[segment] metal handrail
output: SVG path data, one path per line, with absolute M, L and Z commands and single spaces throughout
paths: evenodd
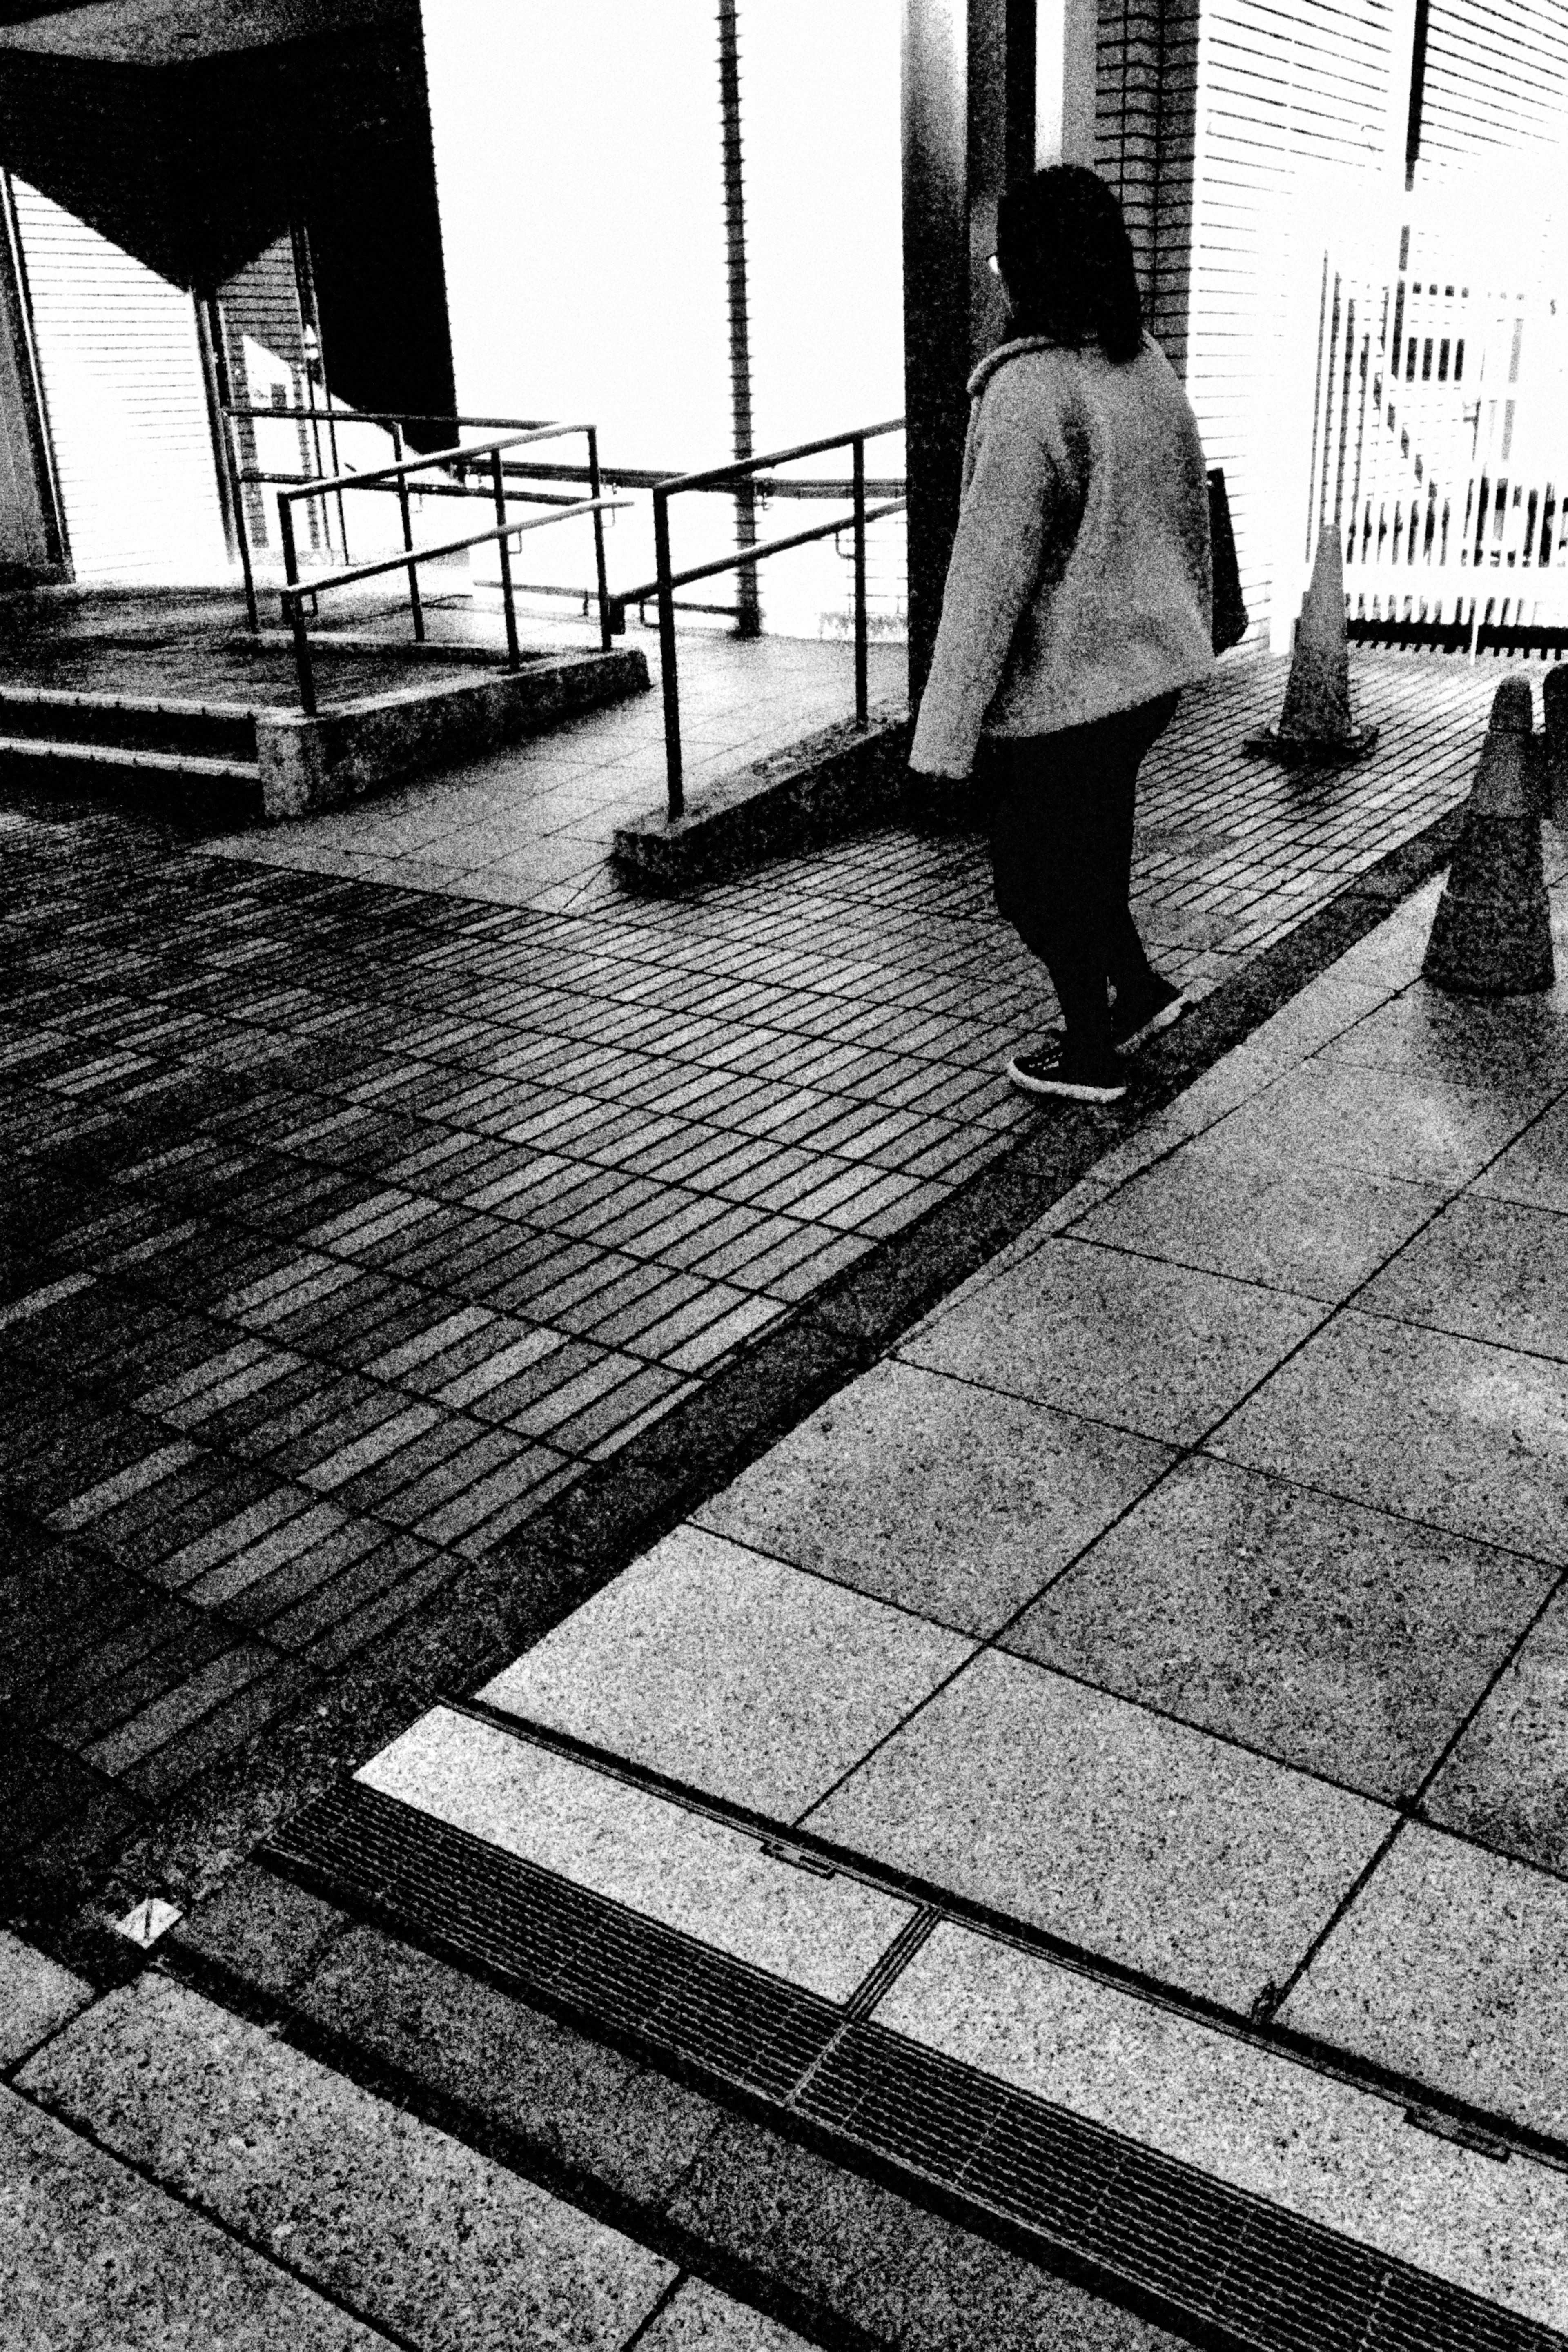
M 225 403 L 225 438 L 249 627 L 257 635 L 260 623 L 243 489 L 245 483 L 288 483 L 279 493 L 279 522 L 289 588 L 300 593 L 283 600 L 300 646 L 303 625 L 300 597 L 344 582 L 319 576 L 312 586 L 301 590 L 289 504 L 301 499 L 335 497 L 342 524 L 344 491 L 362 488 L 395 493 L 399 501 L 405 553 L 356 576 L 402 569 L 406 572 L 415 641 L 423 644 L 426 633 L 417 568 L 426 552 L 415 547 L 408 484 L 420 472 L 464 466 L 489 457 L 489 488 L 432 483 L 419 494 L 494 496 L 498 526 L 507 522 L 507 501 L 552 505 L 556 510 L 540 522 L 569 520 L 574 514 L 593 514 L 595 580 L 602 647 L 608 652 L 613 637 L 603 522 L 604 512 L 626 501 L 605 499 L 595 425 L 531 419 L 441 417 L 419 413 L 304 408 L 287 409 Z M 395 445 L 394 465 L 331 477 L 282 478 L 240 463 L 237 428 L 241 418 L 279 422 L 331 418 L 334 424 L 370 423 L 390 428 Z M 582 434 L 586 443 L 587 467 L 571 469 L 572 478 L 586 479 L 591 494 L 587 500 L 557 500 L 506 488 L 500 453 L 519 446 Z M 452 429 L 492 425 L 509 428 L 493 442 L 462 445 L 405 460 L 404 425 L 437 422 Z M 468 545 L 495 540 L 500 547 L 510 667 L 517 667 L 514 591 L 510 564 L 509 539 L 533 523 L 477 535 Z M 313 711 L 314 694 L 307 641 L 300 679 L 302 705 Z M 586 608 L 588 591 L 555 591 L 582 595 Z M 455 541 L 437 552 L 455 551 Z
M 570 434 L 584 433 L 592 429 L 583 425 L 558 425 L 521 431 L 482 444 L 458 445 L 416 458 L 380 467 L 328 478 L 310 477 L 286 495 L 295 500 L 333 494 L 342 488 L 369 487 L 406 478 L 430 468 L 488 457 L 506 449 Z
M 868 723 L 868 639 L 866 602 L 866 528 L 869 521 L 900 509 L 908 501 L 897 497 L 868 509 L 865 452 L 867 441 L 904 429 L 901 417 L 668 479 L 653 486 L 656 578 L 611 600 L 613 620 L 624 629 L 626 606 L 658 593 L 668 816 L 672 824 L 685 813 L 675 628 L 675 588 L 748 566 L 770 555 L 836 535 L 847 527 L 854 531 L 855 656 L 856 726 L 864 731 Z M 846 446 L 852 452 L 852 512 L 805 531 L 792 533 L 676 574 L 671 566 L 668 507 L 671 497 L 685 492 L 725 489 L 772 467 Z

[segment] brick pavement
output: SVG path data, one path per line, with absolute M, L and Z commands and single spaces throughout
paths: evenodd
M 548 818 L 551 747 L 529 746 L 498 870 L 410 857 L 418 889 L 359 877 L 397 871 L 397 821 L 434 783 L 355 813 L 357 852 L 331 826 L 236 838 L 213 856 L 151 823 L 9 796 L 2 815 L 0 1144 L 11 1172 L 0 1275 L 0 1440 L 14 1636 L 0 1695 L 13 1719 L 0 1784 L 36 1907 L 51 1883 L 117 1902 L 146 1892 L 152 1827 L 220 1773 L 241 1785 L 220 1834 L 244 1843 L 289 1802 L 286 1744 L 258 1751 L 267 1728 L 321 1712 L 345 1671 L 394 1696 L 405 1634 L 474 1563 L 499 1560 L 528 1522 L 794 1317 L 830 1281 L 950 1200 L 1038 1118 L 1000 1078 L 1003 1054 L 1048 1005 L 1026 957 L 992 916 L 978 844 L 888 828 L 676 904 L 624 896 L 584 825 L 581 874 L 521 873 L 517 843 Z M 1231 667 L 1186 709 L 1149 765 L 1137 875 L 1140 919 L 1168 968 L 1205 988 L 1461 796 L 1499 669 L 1386 656 L 1356 663 L 1362 710 L 1385 726 L 1385 751 L 1363 770 L 1306 781 L 1240 759 L 1239 738 L 1279 702 L 1280 665 Z M 595 751 L 645 800 L 648 704 L 576 727 L 558 771 L 574 790 Z M 747 674 L 716 641 L 689 656 L 713 740 L 755 728 Z M 155 1847 L 158 1883 L 184 1900 L 234 1859 L 212 1836 Z

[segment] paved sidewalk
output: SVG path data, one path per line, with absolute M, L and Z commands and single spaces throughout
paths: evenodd
M 583 2179 L 628 2181 L 623 2238 L 672 2277 L 698 2245 L 783 2286 L 777 2306 L 843 2340 L 1139 2351 L 1172 2340 L 953 2225 L 782 2156 L 764 2214 L 758 2145 L 722 2110 L 241 1862 L 429 1705 L 445 1660 L 571 1594 L 520 1545 L 579 1493 L 653 1509 L 639 1442 L 767 1369 L 785 1426 L 846 1363 L 808 1318 L 864 1269 L 872 1289 L 918 1274 L 932 1215 L 983 1223 L 993 1191 L 1038 1184 L 1035 1144 L 1055 1130 L 1005 1092 L 998 1064 L 1050 1008 L 992 910 L 975 842 L 893 828 L 672 905 L 626 898 L 602 873 L 605 827 L 626 799 L 657 797 L 657 707 L 314 829 L 196 845 L 110 813 L 15 800 L 0 822 L 7 876 L 0 1126 L 11 1179 L 0 1263 L 6 1601 L 0 1793 L 38 1932 L 108 1985 L 114 1943 L 93 1930 L 152 1892 L 196 1908 L 205 1994 L 157 1979 L 110 1994 L 28 2063 L 16 2157 L 34 2245 L 148 2184 L 228 2236 L 198 2259 L 266 2331 L 289 2294 L 338 2295 L 345 2326 L 401 2328 L 331 2239 L 285 2288 L 223 2249 L 239 2230 L 228 2188 L 197 2177 L 146 2105 L 146 2082 L 229 2026 L 205 1997 L 276 1996 L 343 2049 L 381 2046 L 397 2100 L 430 2070 L 429 2130 L 489 2147 L 488 2102 L 525 2082 L 509 2126 L 576 2153 L 550 2194 L 573 2210 Z M 1018 2080 L 1016 2053 L 900 2007 L 987 1909 L 1024 1936 L 1031 1969 L 1069 1949 L 1119 2001 L 1152 1991 L 1188 2022 L 1242 2018 L 1268 2051 L 1299 2029 L 1512 2136 L 1510 2192 L 1562 2136 L 1474 2057 L 1421 2063 L 1306 2007 L 1439 1825 L 1506 1872 L 1563 1868 L 1552 1675 L 1551 1480 L 1529 1449 L 1556 1444 L 1545 1388 L 1498 1491 L 1534 1497 L 1534 1518 L 1445 1519 L 1436 1504 L 1350 1487 L 1337 1454 L 1286 1485 L 1215 1432 L 1245 1387 L 1280 1411 L 1294 1365 L 1390 1386 L 1386 1351 L 1461 1344 L 1352 1287 L 1432 1220 L 1553 1096 L 1552 1050 L 1524 1060 L 1510 1026 L 1474 1083 L 1474 1054 L 1423 1108 L 1419 1071 L 1450 1047 L 1403 1031 L 1409 943 L 1363 949 L 1159 1115 L 1080 1122 L 1088 1159 L 1128 1133 L 1051 1226 L 1079 1212 L 1165 1216 L 1170 1230 L 1052 1232 L 1007 1260 L 530 1654 L 482 1716 L 458 1703 L 382 1758 L 360 1790 L 432 1823 L 442 1804 L 477 1804 L 478 1845 L 675 1935 L 797 2003 L 779 2047 L 878 2015 L 895 2051 L 962 2049 L 966 2083 Z M 1261 951 L 1462 797 L 1500 668 L 1358 661 L 1361 708 L 1386 730 L 1384 764 L 1294 779 L 1241 760 L 1239 737 L 1278 702 L 1279 666 L 1227 667 L 1151 766 L 1139 862 L 1141 916 L 1163 959 L 1195 992 L 1239 988 Z M 1169 2136 L 1343 2226 L 1340 2203 L 1371 2199 L 1359 2225 L 1419 2263 L 1434 2258 L 1353 2169 L 1317 2202 L 1180 2069 L 1221 2077 L 1209 2041 L 1150 2053 L 1143 2007 L 1083 2013 L 1071 2033 L 1123 2042 L 1134 2074 L 1174 2069 Z M 1479 2154 L 1431 2191 L 1444 2233 L 1458 2179 L 1479 2215 L 1444 2274 L 1520 2310 L 1553 2312 L 1557 2208 L 1543 2191 L 1532 2257 L 1505 2199 L 1495 2263 L 1476 2232 L 1491 2226 Z M 1386 1132 L 1412 1166 L 1347 1176 L 1311 1108 L 1277 1181 L 1268 1139 L 1227 1160 L 1253 1097 L 1342 1101 L 1334 1135 Z M 631 1778 L 521 1741 L 501 1718 L 560 1670 L 563 1720 L 592 1699 L 600 1743 Z M 861 1856 L 860 1874 L 803 1872 L 723 1812 L 825 1823 Z M 1292 1610 L 1235 1563 L 1301 1548 L 1357 1560 L 1349 1595 L 1325 1584 Z M 929 1771 L 919 1742 L 988 1678 L 1035 1696 L 1026 1740 L 985 1755 L 1000 1716 L 987 1699 Z M 789 663 L 736 667 L 712 698 L 718 742 Z M 1133 1627 L 1067 1604 L 1097 1577 L 1144 1592 Z M 1312 2112 L 1400 2181 L 1362 2105 Z M 981 1988 L 967 2014 L 1023 2014 L 1042 1978 Z M 1047 1797 L 1060 1824 L 1047 1870 L 1019 1809 Z M 1370 1041 L 1418 1076 L 1334 1073 Z M 1286 2078 L 1224 2078 L 1266 2120 Z M 1126 1340 L 1119 1388 L 1099 1368 L 1100 1316 Z M 471 1642 L 445 1649 L 444 1612 L 476 1592 Z M 1386 1350 L 1315 1356 L 1366 1325 Z M 1070 1263 L 1121 1278 L 1028 1286 Z M 1022 1800 L 1006 1778 L 1019 1753 L 1045 1776 Z M 1044 1690 L 1072 1771 L 1037 1729 Z M 1038 1332 L 1059 1352 L 1055 1388 L 1040 1386 Z M 1121 2129 L 1102 2083 L 1073 2092 Z M 319 2142 L 268 2140 L 280 2168 Z
M 607 824 L 625 801 L 657 799 L 658 710 L 651 699 L 329 822 L 238 836 L 221 854 L 105 812 L 19 801 L 5 812 L 0 1140 L 11 1174 L 0 1263 L 0 1428 L 21 1619 L 1 1697 L 16 1718 L 0 1775 L 36 1882 L 121 1907 L 153 1890 L 188 1900 L 363 1738 L 398 1706 L 408 1627 L 423 1622 L 573 1486 L 604 1476 L 646 1430 L 700 1401 L 762 1342 L 784 1349 L 810 1304 L 948 1206 L 1031 1130 L 999 1065 L 1050 1003 L 1027 957 L 993 915 L 978 845 L 890 828 L 673 904 L 625 898 L 604 875 Z M 1280 665 L 1231 666 L 1185 709 L 1151 763 L 1140 852 L 1140 915 L 1163 960 L 1197 990 L 1217 984 L 1464 793 L 1497 671 L 1399 658 L 1357 662 L 1357 690 L 1388 749 L 1348 775 L 1300 779 L 1242 758 L 1239 740 L 1279 700 Z M 818 719 L 845 688 L 843 649 L 692 640 L 682 655 L 713 752 Z
M 1483 2305 L 1568 2340 L 1568 1808 L 1562 1763 L 1568 1643 L 1568 868 L 1552 835 L 1559 985 L 1550 997 L 1487 1003 L 1445 997 L 1418 978 L 1436 883 L 1331 968 L 879 1361 L 475 1696 L 431 1712 L 357 1776 L 366 1835 L 460 1832 L 453 1869 L 543 1872 L 827 2006 L 872 2050 L 842 2126 L 897 2146 L 896 2083 L 918 2053 L 1125 2142 L 1378 2259 L 1475 2298 L 1462 2340 L 1491 2340 Z
M 519 2346 L 616 2352 L 806 2352 L 801 2338 L 578 2209 L 155 1971 L 95 2004 L 90 1989 L 0 1933 L 0 2340 L 16 2352 L 189 2351 L 274 2352 L 284 2346 L 357 2352 L 510 2352 Z

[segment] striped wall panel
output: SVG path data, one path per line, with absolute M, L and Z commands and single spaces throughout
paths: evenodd
M 1427 174 L 1479 159 L 1505 159 L 1529 147 L 1558 149 L 1558 169 L 1568 133 L 1568 12 L 1559 0 L 1430 0 L 1417 187 Z
M 1288 461 L 1281 479 L 1281 414 L 1294 397 L 1310 409 L 1310 349 L 1305 381 L 1298 386 L 1303 325 L 1310 336 L 1320 291 L 1321 255 L 1310 255 L 1295 209 L 1301 173 L 1344 187 L 1384 176 L 1391 121 L 1403 122 L 1407 96 L 1408 58 L 1396 56 L 1393 0 L 1296 0 L 1289 10 L 1257 0 L 1207 0 L 1203 16 L 1198 72 L 1194 219 L 1187 333 L 1187 382 L 1211 463 L 1225 467 L 1232 504 L 1244 591 L 1258 630 L 1268 623 L 1289 530 L 1286 509 L 1300 504 L 1304 551 L 1310 495 L 1310 451 L 1301 448 L 1299 484 Z M 1293 576 L 1278 580 L 1279 595 L 1293 607 L 1297 584 Z
M 39 366 L 75 577 L 83 580 L 207 582 L 226 576 L 228 565 L 193 299 L 20 180 L 14 183 L 17 223 L 27 275 Z

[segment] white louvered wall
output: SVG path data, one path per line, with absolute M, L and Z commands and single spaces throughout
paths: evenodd
M 1388 188 L 1393 128 L 1398 125 L 1400 163 L 1408 92 L 1408 19 L 1393 0 L 1294 0 L 1288 9 L 1258 0 L 1208 0 L 1202 14 L 1186 379 L 1211 463 L 1225 467 L 1246 597 L 1256 628 L 1273 619 L 1276 639 L 1295 613 L 1300 589 L 1289 552 L 1298 536 L 1304 562 L 1310 513 L 1310 440 L 1322 246 L 1314 247 L 1313 185 L 1332 185 L 1340 198 Z
M 211 431 L 192 298 L 18 179 L 14 190 L 48 424 L 77 580 L 198 583 L 226 578 L 228 567 Z
M 1415 182 L 1417 189 L 1431 176 L 1469 163 L 1507 160 L 1531 148 L 1558 149 L 1557 169 L 1568 173 L 1568 156 L 1562 152 L 1568 136 L 1568 12 L 1559 0 L 1430 0 L 1420 159 Z

